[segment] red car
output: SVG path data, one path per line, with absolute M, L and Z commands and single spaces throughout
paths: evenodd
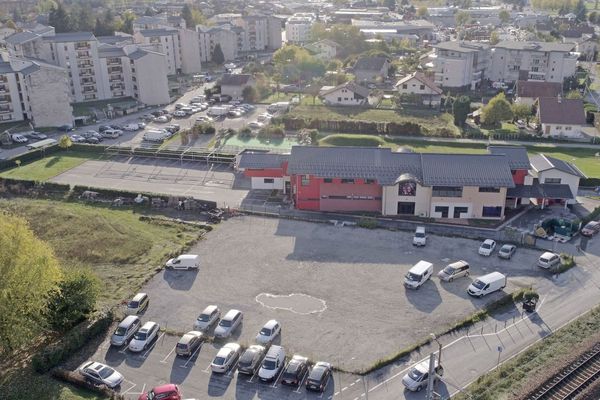
M 177 385 L 173 384 L 166 384 L 154 388 L 145 394 L 140 395 L 139 400 L 182 400 L 181 394 L 179 389 Z
M 600 222 L 598 221 L 590 221 L 582 228 L 581 233 L 584 236 L 590 237 L 599 232 L 600 230 Z

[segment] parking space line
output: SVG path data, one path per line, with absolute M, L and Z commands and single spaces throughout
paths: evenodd
M 121 394 L 124 395 L 133 389 L 138 385 L 133 382 L 125 379 L 124 381 L 127 382 L 132 385 L 130 388 L 122 392 Z
M 212 360 L 208 365 L 203 371 L 205 372 L 209 372 L 210 368 L 211 370 Z
M 285 371 L 287 368 L 289 364 L 289 362 L 285 364 L 281 371 L 276 378 L 272 386 L 270 387 L 276 388 L 278 383 L 279 379 Z
M 195 355 L 201 350 L 202 346 L 199 346 L 189 357 L 186 361 L 184 365 L 180 365 L 181 368 L 187 368 L 187 366 Z M 193 362 L 191 363 L 195 365 L 195 363 Z
M 146 358 L 149 353 L 156 345 L 165 334 L 164 331 L 154 342 L 141 357 Z
M 308 371 L 306 371 L 299 384 L 297 389 L 293 392 L 300 393 L 300 389 L 301 389 L 305 380 L 308 376 Z
M 171 351 L 166 355 L 164 359 L 159 362 L 161 363 L 166 363 L 166 361 L 175 350 L 176 348 L 176 344 Z

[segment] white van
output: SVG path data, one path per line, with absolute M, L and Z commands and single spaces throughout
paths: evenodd
M 127 304 L 126 311 L 125 309 L 126 314 L 130 315 L 134 315 L 138 314 L 146 309 L 149 304 L 149 296 L 145 293 L 137 293 Z
M 283 347 L 276 345 L 272 345 L 269 349 L 263 361 L 258 373 L 259 380 L 266 382 L 274 380 L 277 376 L 280 371 L 284 368 L 285 364 L 285 351 Z
M 433 264 L 429 262 L 421 260 L 412 267 L 405 276 L 404 285 L 408 288 L 417 289 L 427 281 L 431 276 L 433 272 Z
M 186 269 L 184 270 L 198 269 L 199 267 L 200 259 L 199 255 L 191 254 L 186 254 L 178 256 L 177 258 L 169 259 L 164 266 L 168 269 Z
M 413 391 L 420 391 L 428 385 L 429 375 L 429 361 L 428 359 L 419 363 L 412 367 L 409 371 L 402 379 L 402 383 L 408 390 Z M 436 375 L 442 376 L 444 371 L 442 367 L 438 363 L 438 359 L 436 356 L 434 366 Z
M 507 283 L 507 279 L 505 275 L 504 275 L 499 272 L 492 272 L 492 273 L 479 277 L 475 281 L 471 283 L 467 290 L 468 294 L 475 297 L 481 297 L 495 291 L 504 289 Z
M 425 246 L 427 241 L 427 238 L 425 232 L 425 227 L 421 226 L 418 226 L 415 231 L 412 244 L 415 246 Z

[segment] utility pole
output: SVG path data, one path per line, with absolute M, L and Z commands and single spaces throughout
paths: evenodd
M 435 355 L 432 351 L 432 353 L 430 353 L 429 364 L 428 381 L 426 395 L 426 400 L 433 400 L 434 398 L 434 393 L 435 371 Z

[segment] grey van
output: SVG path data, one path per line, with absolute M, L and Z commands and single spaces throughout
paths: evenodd
M 127 343 L 139 328 L 141 324 L 140 318 L 134 315 L 128 315 L 124 320 L 120 322 L 117 328 L 111 337 L 111 345 L 117 346 L 121 346 Z
M 451 282 L 455 279 L 465 276 L 465 277 L 469 276 L 469 269 L 470 269 L 469 265 L 466 261 L 460 260 L 446 266 L 443 270 L 438 273 L 438 277 L 442 280 L 446 281 Z

